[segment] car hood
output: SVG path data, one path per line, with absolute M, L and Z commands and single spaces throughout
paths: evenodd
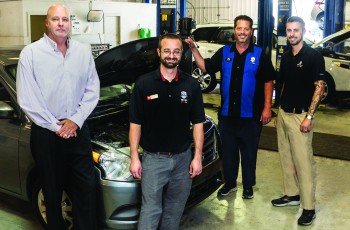
M 157 52 L 159 37 L 152 37 L 129 42 L 113 48 L 103 53 L 96 58 L 95 61 L 96 68 L 101 82 L 101 87 L 122 83 L 129 84 L 134 83 L 139 76 L 159 68 L 159 58 Z M 183 42 L 183 47 L 184 49 L 181 62 L 179 66 L 180 69 L 190 74 L 192 71 L 192 54 L 186 42 Z
M 319 42 L 312 45 L 312 48 L 316 48 L 321 47 L 326 48 L 335 46 L 344 40 L 350 38 L 350 28 L 346 29 L 344 29 L 337 32 L 333 34 L 326 37 Z M 324 44 L 327 44 L 325 47 Z

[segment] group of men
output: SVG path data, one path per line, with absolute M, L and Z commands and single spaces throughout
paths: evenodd
M 70 172 L 72 180 L 71 187 L 73 203 L 74 229 L 96 229 L 95 211 L 96 207 L 96 189 L 89 131 L 85 121 L 98 102 L 100 86 L 93 59 L 89 50 L 69 37 L 71 25 L 69 11 L 63 4 L 53 4 L 48 10 L 46 20 L 47 31 L 43 38 L 25 47 L 21 53 L 18 66 L 17 79 L 18 102 L 23 110 L 33 122 L 31 133 L 31 149 L 38 168 L 46 204 L 48 229 L 67 229 L 62 217 L 60 204 L 64 183 L 64 174 Z M 199 84 L 189 75 L 178 68 L 183 50 L 183 40 L 175 34 L 165 34 L 160 37 L 157 51 L 161 63 L 158 69 L 139 78 L 133 88 L 129 109 L 130 125 L 129 139 L 131 155 L 130 172 L 136 178 L 142 178 L 142 204 L 138 229 L 178 229 L 183 211 L 191 189 L 192 179 L 202 172 L 202 148 L 204 140 L 203 123 L 205 119 L 202 95 Z M 217 192 L 222 197 L 236 190 L 240 160 L 242 169 L 243 199 L 252 199 L 254 195 L 255 175 L 258 145 L 262 126 L 270 122 L 273 85 L 275 74 L 271 61 L 260 47 L 251 42 L 253 20 L 245 15 L 240 15 L 234 21 L 235 42 L 218 50 L 212 58 L 203 60 L 192 38 L 185 39 L 191 49 L 197 65 L 203 72 L 212 73 L 221 72 L 221 105 L 218 116 L 223 154 L 225 185 Z M 283 87 L 278 115 L 275 121 L 278 135 L 278 145 L 281 158 L 285 196 L 271 201 L 273 205 L 278 207 L 302 204 L 303 212 L 297 224 L 310 225 L 315 217 L 315 166 L 311 144 L 313 132 L 313 118 L 324 89 L 324 62 L 322 56 L 303 42 L 305 31 L 304 21 L 298 17 L 290 17 L 286 25 L 287 38 L 292 48 L 284 54 L 281 63 L 280 74 Z M 139 158 L 138 148 L 139 144 L 143 149 L 142 162 Z M 194 155 L 189 148 L 193 136 Z

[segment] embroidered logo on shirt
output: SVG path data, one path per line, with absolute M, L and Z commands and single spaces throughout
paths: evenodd
M 151 100 L 156 99 L 158 98 L 158 94 L 154 94 L 154 95 L 147 96 L 147 100 Z
M 226 61 L 229 62 L 231 61 L 231 58 L 227 57 L 229 58 L 226 58 Z
M 297 65 L 297 67 L 302 68 L 303 66 L 302 61 L 300 61 Z
M 188 102 L 188 98 L 187 93 L 186 91 L 181 91 L 181 103 L 187 103 Z
M 252 65 L 253 64 L 254 66 L 255 62 L 255 59 L 256 61 L 255 57 L 251 57 L 250 61 Z

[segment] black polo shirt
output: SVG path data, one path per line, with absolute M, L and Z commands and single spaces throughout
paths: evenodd
M 289 50 L 282 56 L 280 68 L 280 76 L 283 83 L 284 84 L 282 92 L 280 104 L 287 107 L 302 108 L 307 108 L 310 106 L 315 89 L 314 81 L 325 80 L 325 64 L 324 59 L 320 52 L 308 46 L 304 41 L 304 45 L 297 55 L 293 55 L 292 49 Z
M 174 80 L 170 82 L 162 80 L 159 69 L 142 76 L 135 84 L 131 97 L 129 108 L 130 122 L 141 125 L 141 135 L 140 144 L 143 149 L 153 152 L 160 152 L 164 151 L 177 152 L 185 151 L 189 146 L 191 142 L 192 133 L 190 129 L 190 123 L 195 124 L 205 122 L 205 116 L 202 95 L 200 86 L 196 80 L 191 76 L 179 70 L 178 77 L 178 81 Z
M 236 48 L 236 43 L 233 43 L 231 50 L 234 54 L 234 59 L 232 63 L 231 79 L 230 83 L 229 108 L 229 117 L 240 117 L 241 111 L 243 77 L 245 69 L 245 63 L 247 54 L 253 51 L 255 44 L 250 44 L 248 48 L 241 54 L 240 54 Z M 256 83 L 254 91 L 253 106 L 253 112 L 254 117 L 260 119 L 261 114 L 264 107 L 264 84 L 269 81 L 276 79 L 276 74 L 272 64 L 271 59 L 267 55 L 262 52 L 260 56 L 259 65 L 258 70 L 255 76 L 256 78 Z M 213 74 L 217 72 L 222 70 L 223 48 L 222 46 L 210 59 L 205 59 L 205 66 L 207 72 Z

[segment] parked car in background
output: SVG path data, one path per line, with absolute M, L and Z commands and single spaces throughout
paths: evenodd
M 325 38 L 319 42 L 311 46 L 320 51 L 323 56 L 325 61 L 326 75 L 326 90 L 324 98 L 324 102 L 330 102 L 336 99 L 342 100 L 341 99 L 346 97 L 350 97 L 350 27 L 337 32 Z
M 129 123 L 128 118 L 128 106 L 133 83 L 140 75 L 155 69 L 159 67 L 159 59 L 157 55 L 158 38 L 148 38 L 126 43 L 103 53 L 95 59 L 96 67 L 100 78 L 101 88 L 99 103 L 87 120 L 91 133 L 91 138 L 93 149 L 92 153 L 95 164 L 98 188 L 98 208 L 96 217 L 101 229 L 135 229 L 137 225 L 141 203 L 141 190 L 140 181 L 133 178 L 129 171 L 130 157 L 130 150 L 128 140 Z M 30 149 L 30 134 L 31 122 L 19 107 L 16 97 L 16 73 L 20 49 L 0 49 L 0 187 L 0 192 L 31 202 L 42 225 L 46 226 L 46 215 L 45 200 L 38 177 L 38 173 Z M 204 124 L 205 136 L 202 161 L 203 167 L 202 173 L 193 180 L 191 193 L 186 206 L 187 209 L 205 199 L 221 186 L 223 180 L 220 155 L 221 153 L 219 132 L 213 120 L 208 115 Z M 73 229 L 72 208 L 75 204 L 71 202 L 69 190 L 65 190 L 62 200 L 62 213 L 69 229 Z M 192 55 L 188 46 L 184 42 L 184 50 L 180 68 L 190 73 L 192 68 Z M 142 158 L 142 149 L 140 149 L 140 157 Z
M 319 28 L 322 30 L 324 29 L 324 12 L 325 4 L 324 0 L 317 0 L 319 1 L 315 1 L 314 6 L 312 9 L 311 14 L 311 19 L 317 22 Z

